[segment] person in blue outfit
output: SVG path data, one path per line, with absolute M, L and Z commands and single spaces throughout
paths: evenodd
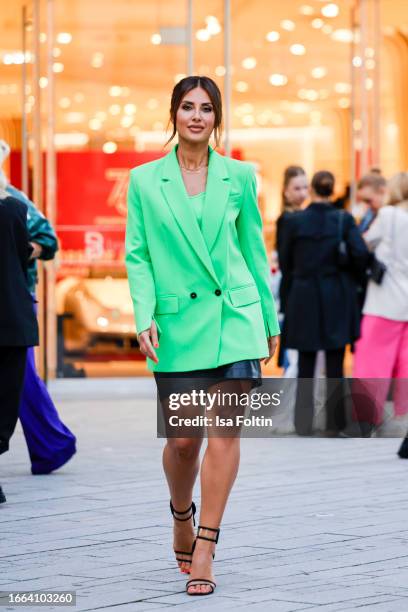
M 47 474 L 59 468 L 67 462 L 76 452 L 76 439 L 72 432 L 62 423 L 55 406 L 44 383 L 38 375 L 36 370 L 34 354 L 34 348 L 30 347 L 27 352 L 27 357 L 24 384 L 20 402 L 19 416 L 28 448 L 31 464 L 31 470 L 33 474 Z M 30 242 L 33 249 L 28 269 L 29 290 L 33 297 L 33 306 L 35 309 L 35 288 L 38 280 L 37 259 L 46 260 L 53 259 L 58 248 L 58 243 L 56 235 L 50 223 L 25 194 L 11 185 L 7 182 L 6 191 L 12 196 L 27 206 L 27 226 Z M 10 150 L 8 144 L 0 140 L 0 172 L 4 174 L 1 167 Z

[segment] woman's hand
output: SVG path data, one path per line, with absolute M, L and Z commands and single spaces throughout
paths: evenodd
M 278 343 L 278 337 L 280 336 L 272 336 L 268 337 L 269 357 L 268 357 L 264 359 L 264 363 L 265 365 L 269 363 L 269 362 L 272 358 L 276 350 Z
M 138 339 L 140 350 L 142 354 L 150 358 L 156 363 L 158 363 L 158 359 L 155 351 L 153 347 L 157 348 L 159 346 L 158 339 L 157 327 L 155 322 L 156 321 L 152 320 L 150 328 L 139 333 L 137 337 Z

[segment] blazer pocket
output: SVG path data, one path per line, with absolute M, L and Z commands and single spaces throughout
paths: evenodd
M 155 314 L 171 314 L 179 312 L 179 298 L 174 295 L 170 296 L 164 296 L 156 298 L 156 305 Z
M 228 290 L 229 295 L 231 302 L 233 306 L 238 307 L 248 305 L 260 301 L 260 297 L 257 288 L 255 284 L 251 284 L 246 286 Z

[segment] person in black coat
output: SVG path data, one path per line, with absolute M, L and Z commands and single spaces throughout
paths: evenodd
M 298 435 L 311 435 L 313 423 L 313 378 L 317 351 L 324 350 L 326 357 L 326 374 L 328 381 L 328 398 L 326 404 L 326 435 L 337 435 L 345 426 L 344 405 L 342 399 L 343 393 L 337 379 L 343 379 L 343 363 L 346 344 L 353 343 L 360 335 L 360 313 L 357 294 L 358 283 L 364 278 L 369 252 L 351 215 L 347 212 L 336 210 L 331 203 L 331 197 L 334 191 L 335 179 L 331 172 L 323 171 L 315 174 L 312 181 L 312 202 L 306 209 L 287 219 L 285 228 L 284 243 L 281 247 L 280 262 L 283 273 L 290 279 L 287 294 L 283 338 L 285 346 L 299 350 L 299 365 L 298 378 L 307 380 L 298 381 L 298 386 L 295 413 L 295 427 Z M 346 246 L 346 257 L 339 255 L 340 243 Z
M 19 402 L 24 380 L 27 347 L 38 345 L 38 325 L 33 309 L 32 298 L 28 288 L 27 269 L 32 248 L 29 243 L 27 227 L 27 206 L 9 195 L 0 184 L 0 347 L 0 455 L 9 450 L 9 441 L 14 431 L 18 418 Z M 0 503 L 7 501 L 0 486 Z

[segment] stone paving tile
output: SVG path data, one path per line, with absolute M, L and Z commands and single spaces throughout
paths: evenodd
M 210 599 L 189 597 L 184 592 L 186 577 L 178 572 L 172 553 L 171 518 L 168 507 L 168 494 L 161 471 L 162 440 L 155 439 L 155 400 L 142 397 L 117 400 L 105 398 L 69 401 L 65 385 L 65 400 L 58 404 L 65 423 L 78 435 L 78 455 L 54 475 L 31 477 L 22 432 L 18 427 L 10 452 L 2 457 L 0 478 L 9 502 L 0 508 L 0 590 L 33 588 L 77 590 L 78 600 L 77 610 L 121 610 L 134 612 L 170 608 L 222 611 L 243 608 L 251 611 L 296 612 L 309 609 L 318 612 L 348 612 L 361 609 L 379 612 L 408 612 L 408 529 L 406 521 L 408 501 L 404 486 L 408 465 L 396 458 L 397 439 L 352 440 L 302 439 L 294 438 L 243 440 L 240 472 L 225 514 L 214 568 L 218 585 Z M 193 497 L 199 507 L 199 488 Z

